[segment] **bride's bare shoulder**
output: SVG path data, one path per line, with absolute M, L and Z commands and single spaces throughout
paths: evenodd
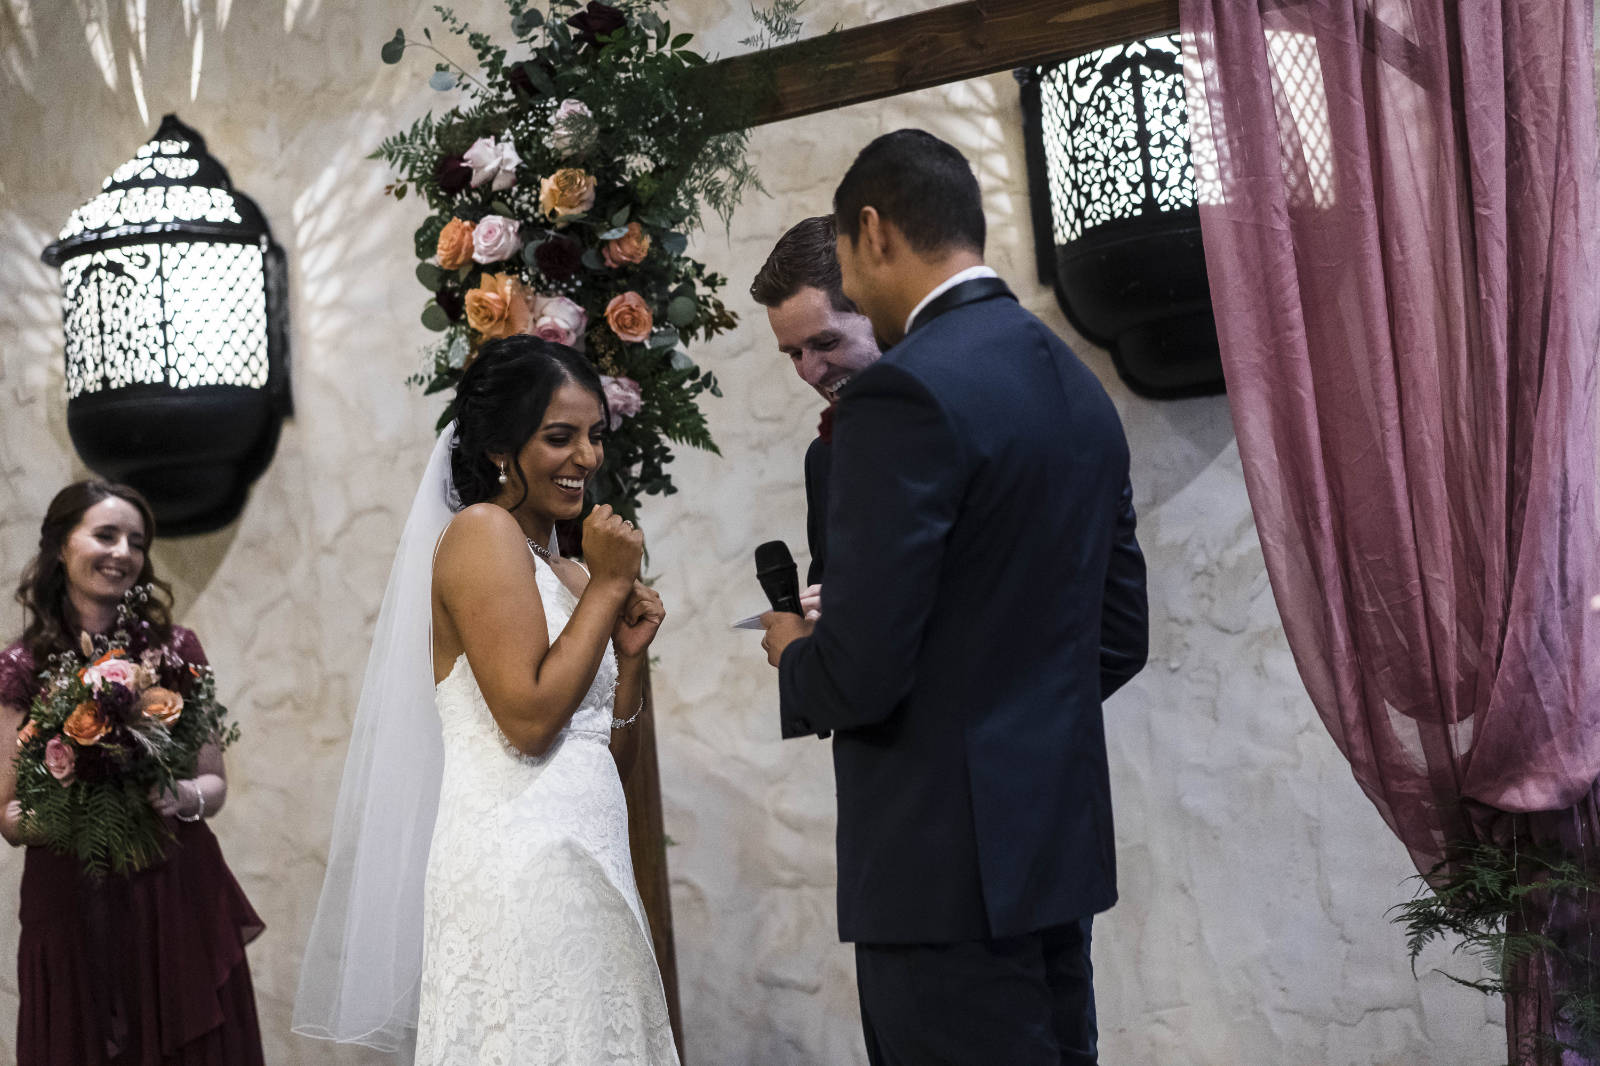
M 447 550 L 459 551 L 464 548 L 477 552 L 491 545 L 504 544 L 519 546 L 524 542 L 519 526 L 511 514 L 504 509 L 491 503 L 477 503 L 464 508 L 454 516 L 442 535 L 440 546 L 441 557 Z

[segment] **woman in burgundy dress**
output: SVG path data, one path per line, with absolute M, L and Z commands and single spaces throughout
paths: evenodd
M 196 776 L 151 799 L 175 834 L 163 860 L 132 875 L 89 878 L 73 858 L 28 846 L 21 887 L 17 1059 L 20 1066 L 256 1066 L 263 1061 L 245 945 L 262 931 L 262 924 L 228 869 L 204 819 L 220 809 L 227 790 L 221 751 L 211 745 L 201 752 Z M 28 623 L 20 640 L 0 652 L 0 722 L 20 731 L 49 655 L 78 646 L 82 633 L 107 634 L 115 628 L 117 609 L 129 589 L 142 584 L 159 593 L 134 606 L 153 626 L 158 638 L 190 662 L 206 661 L 194 633 L 169 623 L 167 586 L 155 579 L 147 552 L 155 528 L 149 506 L 135 490 L 99 481 L 68 485 L 52 500 L 41 527 L 38 555 L 25 571 L 17 593 Z M 29 845 L 17 799 L 14 760 L 0 753 L 0 836 L 15 847 Z

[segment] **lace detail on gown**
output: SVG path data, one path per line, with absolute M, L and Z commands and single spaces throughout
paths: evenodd
M 464 655 L 435 690 L 446 754 L 425 890 L 424 945 L 416 1062 L 422 1066 L 598 1066 L 603 1065 L 678 1066 L 665 1000 L 631 864 L 624 793 L 608 748 L 617 665 L 609 648 L 585 698 L 550 750 L 540 757 L 525 756 L 510 745 L 494 721 Z M 576 601 L 552 570 L 541 561 L 535 563 L 550 634 L 564 629 Z

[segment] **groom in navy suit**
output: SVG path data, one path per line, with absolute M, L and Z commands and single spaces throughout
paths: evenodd
M 832 731 L 838 802 L 838 903 L 841 940 L 855 943 L 865 1042 L 874 1066 L 1087 1064 L 1097 1062 L 1090 951 L 1091 918 L 1115 903 L 1114 842 L 1101 703 L 1143 667 L 1147 649 L 1146 571 L 1135 537 L 1127 443 L 1116 412 L 1094 374 L 982 264 L 985 229 L 977 180 L 959 151 L 923 131 L 905 129 L 879 138 L 862 150 L 834 194 L 844 291 L 869 318 L 886 350 L 880 361 L 856 375 L 836 409 L 828 525 L 827 605 L 815 623 L 793 614 L 766 614 L 764 646 L 780 674 L 781 726 L 785 738 Z

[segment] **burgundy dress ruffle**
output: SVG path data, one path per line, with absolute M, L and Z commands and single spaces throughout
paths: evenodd
M 20 896 L 18 1066 L 263 1066 L 258 1022 L 245 948 L 265 927 L 226 865 L 214 835 L 203 822 L 189 823 L 168 819 L 175 837 L 161 863 L 129 876 L 86 877 L 74 859 L 39 848 L 27 849 Z M 14 648 L 0 654 L 0 675 L 20 669 Z M 191 633 L 173 634 L 199 651 Z M 0 676 L 0 698 L 15 680 Z

